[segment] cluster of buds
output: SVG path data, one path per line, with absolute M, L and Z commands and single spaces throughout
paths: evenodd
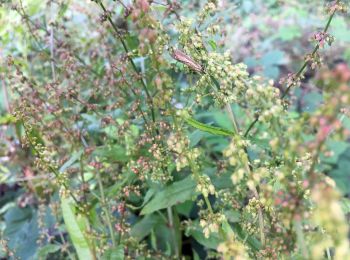
M 311 192 L 311 198 L 315 204 L 315 208 L 312 215 L 312 218 L 314 222 L 325 230 L 326 234 L 317 238 L 317 242 L 315 240 L 311 252 L 313 259 L 322 259 L 322 252 L 331 247 L 335 248 L 335 255 L 334 259 L 348 259 L 350 255 L 348 236 L 348 228 L 345 217 L 339 202 L 340 194 L 334 189 L 335 185 L 334 181 L 327 177 L 325 179 L 314 186 Z
M 215 188 L 213 184 L 211 182 L 210 178 L 206 175 L 201 175 L 197 178 L 197 182 L 196 191 L 200 192 L 204 197 L 208 197 L 210 193 L 210 195 L 215 195 Z
M 317 42 L 320 47 L 323 48 L 325 43 L 326 43 L 330 46 L 334 41 L 334 37 L 328 33 L 326 32 L 318 32 L 313 35 L 313 40 Z
M 232 235 L 231 237 L 224 242 L 218 245 L 217 251 L 223 256 L 223 259 L 231 259 L 233 258 L 238 260 L 242 260 L 249 259 L 249 256 L 247 252 L 247 248 L 244 244 L 239 241 Z
M 208 1 L 204 6 L 202 10 L 198 15 L 198 16 L 197 20 L 199 24 L 202 24 L 206 18 L 207 17 L 210 15 L 214 14 L 217 10 L 217 1 L 213 0 L 212 1 Z
M 315 69 L 321 66 L 322 64 L 322 58 L 319 54 L 318 52 L 314 52 L 314 53 L 307 54 L 304 59 L 305 59 L 305 61 L 311 64 L 312 65 L 310 65 L 312 69 Z
M 167 143 L 169 150 L 175 153 L 176 160 L 175 158 L 175 160 L 177 171 L 179 171 L 189 165 L 190 161 L 195 160 L 200 156 L 200 152 L 198 148 L 189 149 L 189 141 L 187 137 L 181 133 L 177 132 L 179 133 L 171 134 L 168 139 Z
M 280 81 L 279 80 L 279 84 L 288 86 L 293 87 L 298 87 L 300 84 L 303 77 L 302 75 L 292 74 L 294 73 L 289 73 L 286 77 L 282 77 Z
M 245 101 L 255 111 L 259 111 L 259 121 L 265 122 L 269 122 L 273 118 L 279 118 L 284 111 L 284 107 L 280 98 L 280 90 L 274 86 L 274 82 L 272 80 L 265 82 L 265 80 L 258 76 L 254 76 L 253 78 L 249 80 L 249 85 L 250 87 L 246 90 Z
M 327 13 L 332 14 L 336 12 L 339 12 L 346 13 L 348 9 L 346 5 L 346 4 L 341 1 L 337 0 L 335 0 L 333 1 L 327 5 L 326 9 L 327 11 Z
M 230 165 L 235 166 L 239 166 L 239 165 L 243 166 L 248 164 L 248 157 L 245 149 L 250 145 L 250 144 L 249 140 L 244 140 L 241 136 L 237 135 L 235 136 L 234 136 L 228 147 L 224 150 L 223 155 L 228 158 Z
M 202 217 L 199 224 L 203 229 L 204 236 L 207 238 L 209 238 L 210 234 L 213 233 L 218 233 L 221 225 L 226 219 L 226 217 L 221 213 L 211 213 L 204 216 L 204 214 Z

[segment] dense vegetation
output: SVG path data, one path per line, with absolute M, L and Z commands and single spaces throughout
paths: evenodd
M 350 74 L 349 19 L 346 15 L 346 1 L 308 1 L 210 0 L 206 1 L 138 0 L 129 1 L 2 0 L 0 10 L 1 73 L 0 220 L 0 257 L 6 259 L 314 259 L 350 259 L 348 219 L 350 210 L 349 190 L 350 134 Z

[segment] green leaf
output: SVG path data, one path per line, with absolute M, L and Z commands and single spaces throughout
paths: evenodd
M 37 250 L 38 250 L 37 240 L 39 236 L 39 232 L 37 224 L 38 222 L 37 214 L 33 211 L 34 210 L 30 207 L 21 208 L 15 205 L 15 207 L 9 208 L 3 217 L 5 229 L 0 237 L 8 240 L 8 245 L 11 250 L 15 251 L 16 257 L 22 259 L 33 259 Z
M 217 45 L 215 41 L 213 40 L 209 40 L 209 42 L 208 42 L 214 52 L 217 48 Z
M 59 249 L 60 251 L 60 246 L 55 244 L 48 244 L 38 250 L 38 259 L 47 259 L 47 257 L 50 253 L 54 253 L 58 251 Z
M 228 220 L 228 221 L 233 223 L 234 222 L 239 222 L 241 217 L 241 215 L 239 211 L 237 210 L 226 210 L 224 213 Z
M 97 147 L 93 154 L 95 156 L 102 157 L 100 158 L 104 161 L 113 162 L 125 162 L 128 160 L 128 156 L 126 154 L 125 148 L 119 145 L 115 144 L 116 145 L 108 145 Z
M 188 175 L 188 177 L 180 181 L 174 183 L 167 187 L 163 190 L 156 194 L 152 200 L 148 203 L 144 207 L 141 212 L 141 215 L 149 214 L 155 211 L 169 207 L 183 202 L 191 199 L 191 198 L 195 193 L 195 188 L 196 184 L 192 177 Z
M 349 147 L 349 143 L 347 142 L 335 141 L 330 139 L 326 141 L 326 144 L 330 151 L 332 151 L 332 155 L 330 156 L 321 155 L 321 161 L 327 163 L 333 164 L 337 164 L 339 158 Z
M 73 154 L 69 160 L 68 160 L 60 167 L 59 172 L 63 172 L 65 171 L 71 166 L 78 160 L 79 160 L 81 156 L 83 153 L 83 149 L 82 149 L 78 151 L 73 153 Z
M 262 64 L 265 68 L 266 67 L 274 65 L 281 65 L 285 63 L 284 60 L 285 53 L 282 51 L 278 50 L 274 50 L 267 53 L 262 57 L 261 62 L 261 66 Z
M 124 260 L 124 245 L 119 245 L 119 246 L 113 249 L 111 249 L 107 250 L 103 256 L 102 255 L 102 260 Z
M 58 17 L 61 18 L 63 17 L 68 9 L 68 7 L 69 5 L 65 3 L 63 3 L 60 7 L 58 14 Z
M 350 213 L 350 199 L 346 198 L 342 198 L 340 201 L 342 209 L 343 209 L 344 214 L 346 214 Z
M 301 37 L 302 33 L 300 27 L 295 25 L 290 25 L 292 26 L 282 26 L 279 30 L 277 34 L 277 37 L 281 39 L 283 41 L 289 41 L 299 37 Z
M 260 241 L 259 241 L 254 237 L 248 234 L 244 231 L 240 225 L 236 224 L 233 227 L 233 229 L 234 233 L 238 235 L 242 240 L 246 241 L 246 242 L 250 247 L 256 251 L 258 251 L 261 249 L 261 245 Z
M 16 118 L 10 114 L 7 114 L 0 117 L 0 125 L 7 125 L 13 123 L 17 122 L 16 121 Z
M 190 135 L 189 133 L 190 144 L 190 147 L 195 147 L 201 140 L 203 138 L 207 135 L 208 135 L 208 134 L 199 130 L 197 130 L 193 131 Z
M 206 238 L 203 233 L 202 229 L 199 227 L 198 223 L 194 223 L 191 227 L 186 230 L 186 236 L 191 236 L 199 243 L 207 248 L 212 249 L 217 249 L 218 246 L 221 241 L 220 240 L 219 235 L 218 233 L 214 233 L 210 234 L 209 238 Z
M 235 134 L 232 131 L 217 127 L 207 125 L 200 122 L 192 118 L 188 117 L 184 118 L 184 119 L 187 123 L 193 127 L 202 131 L 207 132 L 214 135 L 223 136 L 232 136 Z
M 132 227 L 131 232 L 131 236 L 137 240 L 138 241 L 140 241 L 148 235 L 149 235 L 154 226 L 162 221 L 162 220 L 159 215 L 152 214 L 146 216 L 140 221 L 138 222 Z
M 175 206 L 177 212 L 180 214 L 184 216 L 189 217 L 193 207 L 194 207 L 194 202 L 192 201 L 187 201 L 183 203 Z
M 87 220 L 84 216 L 80 215 L 76 215 L 75 210 L 75 205 L 73 201 L 69 198 L 61 197 L 61 205 L 63 217 L 67 230 L 78 255 L 79 259 L 94 259 L 93 255 L 88 242 L 84 234 L 86 232 L 87 224 Z

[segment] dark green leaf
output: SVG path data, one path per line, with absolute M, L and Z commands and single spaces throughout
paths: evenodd
M 188 175 L 188 177 L 178 182 L 176 182 L 167 187 L 163 190 L 156 194 L 154 198 L 148 203 L 144 207 L 141 212 L 142 215 L 149 214 L 155 211 L 169 207 L 183 202 L 191 199 L 191 198 L 195 193 L 195 188 L 196 184 L 192 177 Z
M 41 259 L 47 259 L 47 257 L 50 253 L 54 253 L 58 251 L 59 249 L 60 251 L 60 246 L 55 244 L 48 244 L 41 248 L 40 249 L 38 252 L 38 258 Z
M 103 254 L 102 260 L 123 260 L 124 258 L 124 245 L 120 245 L 116 248 L 107 250 L 104 255 Z
M 192 236 L 197 242 L 206 247 L 212 249 L 217 249 L 217 248 L 221 241 L 220 241 L 218 233 L 214 233 L 210 234 L 209 238 L 206 238 L 203 233 L 203 230 L 199 227 L 198 223 L 190 227 L 186 232 L 186 236 Z
M 131 232 L 131 236 L 133 237 L 138 241 L 140 241 L 148 235 L 149 235 L 154 226 L 162 221 L 162 220 L 159 215 L 153 214 L 149 214 L 151 215 L 146 215 L 142 220 L 138 222 L 132 227 Z
M 119 145 L 115 144 L 116 145 L 107 145 L 99 147 L 93 152 L 93 155 L 100 157 L 103 161 L 114 162 L 125 162 L 128 160 L 128 156 L 126 154 L 125 148 Z

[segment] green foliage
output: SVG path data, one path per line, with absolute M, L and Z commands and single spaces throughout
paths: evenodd
M 88 220 L 83 216 L 81 214 L 77 214 L 76 209 L 77 205 L 72 202 L 71 199 L 67 198 L 61 197 L 61 203 L 63 219 L 64 219 L 68 234 L 69 234 L 76 251 L 79 259 L 93 259 L 93 254 L 91 248 L 91 241 L 87 240 L 86 234 L 88 230 Z
M 195 194 L 195 188 L 196 184 L 192 177 L 188 175 L 188 177 L 180 181 L 174 183 L 162 190 L 157 192 L 154 196 L 149 202 L 145 204 L 141 212 L 141 215 L 151 214 L 155 211 L 173 206 L 174 205 L 182 203 L 192 198 Z
M 207 125 L 200 122 L 192 118 L 188 117 L 187 116 L 184 120 L 190 125 L 193 127 L 205 132 L 215 135 L 228 136 L 232 136 L 234 133 L 228 130 L 217 127 Z
M 144 0 L 122 1 L 63 1 L 1 1 L 0 8 L 0 59 L 0 258 L 45 259 L 322 259 L 349 259 L 348 234 L 350 162 L 349 132 L 350 78 L 348 36 L 348 17 L 341 15 L 346 9 L 343 1 L 328 1 L 323 9 L 318 1 L 237 0 L 223 1 L 154 1 Z

